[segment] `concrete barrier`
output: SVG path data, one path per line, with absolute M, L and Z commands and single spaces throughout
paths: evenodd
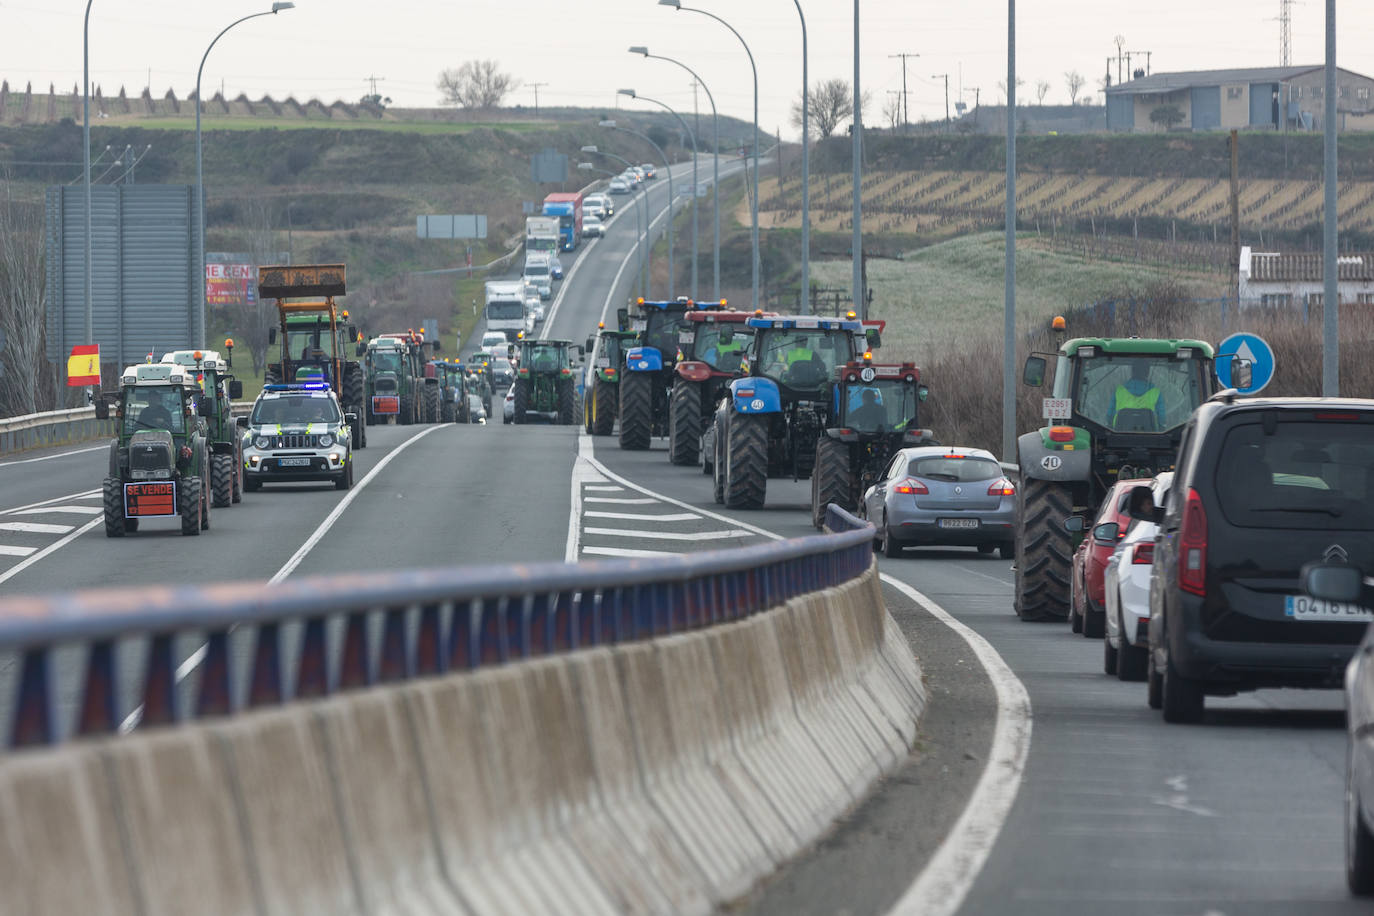
M 733 623 L 675 635 L 304 701 L 223 719 L 0 756 L 0 913 L 280 913 L 511 914 L 548 913 L 703 913 L 726 904 L 815 840 L 908 752 L 923 705 L 919 668 L 883 606 L 872 568 L 861 578 Z

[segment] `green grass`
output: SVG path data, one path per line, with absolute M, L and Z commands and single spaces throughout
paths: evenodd
M 883 348 L 888 359 L 911 359 L 927 364 L 943 351 L 960 349 L 973 337 L 1000 339 L 1004 312 L 1004 246 L 1002 233 L 983 233 L 950 240 L 906 254 L 904 260 L 868 260 L 868 280 L 874 294 L 870 317 L 887 320 Z M 1020 329 L 1030 328 L 1058 313 L 1104 298 L 1134 294 L 1162 281 L 1175 281 L 1198 290 L 1198 295 L 1212 295 L 1223 278 L 1146 265 L 1093 260 L 1037 248 L 1030 236 L 1017 243 L 1017 316 Z M 851 261 L 812 261 L 812 282 L 821 286 L 848 288 L 851 283 Z
M 202 116 L 202 131 L 220 130 L 239 131 L 327 129 L 332 130 L 367 130 L 396 133 L 411 133 L 429 135 L 461 134 L 484 129 L 518 132 L 534 132 L 547 130 L 555 126 L 545 122 L 528 121 L 459 123 L 426 121 L 358 120 L 319 118 L 300 118 L 208 117 Z M 112 118 L 105 122 L 105 126 L 118 127 L 134 127 L 151 130 L 195 130 L 194 116 L 184 117 Z

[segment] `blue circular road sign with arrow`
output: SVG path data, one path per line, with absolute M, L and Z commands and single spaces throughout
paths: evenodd
M 1231 375 L 1232 359 L 1236 357 L 1250 362 L 1252 369 L 1251 382 L 1249 386 L 1235 389 L 1242 394 L 1256 394 L 1272 380 L 1275 370 L 1275 359 L 1273 349 L 1264 339 L 1253 333 L 1239 332 L 1226 337 L 1218 346 L 1215 362 L 1217 376 L 1223 388 L 1233 388 Z

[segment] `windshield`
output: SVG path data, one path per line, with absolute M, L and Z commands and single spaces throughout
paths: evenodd
M 181 389 L 170 386 L 130 386 L 123 389 L 123 431 L 127 434 L 150 429 L 160 429 L 181 434 L 186 429 L 184 411 L 181 400 Z
M 547 277 L 550 271 L 548 264 L 538 264 L 536 265 L 526 265 L 524 272 L 524 276 L 543 277 Z
M 1280 421 L 1267 436 L 1261 422 L 1241 424 L 1227 433 L 1217 467 L 1216 483 L 1223 513 L 1234 524 L 1245 527 L 1358 530 L 1374 529 L 1374 437 L 1370 423 L 1329 421 Z
M 835 368 L 851 360 L 854 354 L 851 335 L 846 331 L 828 331 L 820 329 L 787 328 L 764 330 L 757 351 L 761 373 L 791 388 L 820 389 L 832 376 Z
M 1202 372 L 1205 364 L 1198 360 L 1176 359 L 1165 356 L 1130 356 L 1105 354 L 1097 357 L 1080 360 L 1073 407 L 1076 413 L 1093 422 L 1120 432 L 1150 433 L 1167 431 L 1185 423 L 1203 397 Z
M 878 379 L 873 382 L 848 387 L 845 391 L 844 415 L 842 425 L 860 432 L 880 432 L 903 431 L 915 420 L 917 411 L 916 390 L 914 385 L 891 379 Z
M 556 249 L 557 242 L 555 238 L 551 237 L 538 237 L 532 236 L 527 238 L 527 248 L 536 251 L 552 251 Z
M 910 464 L 908 470 L 908 476 L 950 482 L 974 482 L 1000 478 L 1003 474 L 1001 467 L 994 461 L 986 458 L 957 456 L 932 456 L 914 459 Z
M 729 322 L 703 322 L 697 324 L 693 346 L 693 354 L 695 358 L 722 372 L 737 372 L 752 340 L 754 329 L 741 323 Z
M 333 358 L 331 335 L 327 324 L 318 324 L 299 329 L 288 327 L 287 338 L 288 353 L 292 359 L 307 360 Z
M 642 345 L 658 349 L 661 355 L 669 356 L 676 353 L 678 348 L 678 329 L 690 327 L 690 323 L 684 317 L 684 311 L 670 311 L 655 308 L 647 311 L 646 329 L 641 337 Z
M 546 371 L 560 369 L 563 365 L 563 359 L 560 346 L 532 344 L 528 349 L 525 359 L 526 365 L 533 370 Z
M 253 426 L 274 425 L 303 425 L 313 423 L 335 424 L 340 422 L 340 415 L 333 399 L 323 392 L 293 392 L 260 399 L 255 403 L 250 421 Z
M 525 307 L 523 301 L 498 301 L 487 304 L 487 319 L 524 319 Z
M 379 371 L 388 371 L 396 373 L 400 372 L 403 364 L 402 355 L 399 350 L 389 349 L 383 350 L 379 349 L 369 352 L 369 360 L 374 370 Z

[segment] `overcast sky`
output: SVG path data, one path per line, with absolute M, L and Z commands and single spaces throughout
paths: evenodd
M 473 58 L 493 58 L 524 83 L 510 102 L 531 105 L 537 82 L 540 103 L 587 106 L 617 104 L 616 89 L 628 87 L 690 113 L 694 100 L 688 75 L 670 64 L 626 53 L 631 44 L 681 60 L 698 71 L 723 111 L 748 120 L 752 110 L 750 66 L 738 41 L 720 24 L 698 13 L 661 8 L 655 0 L 446 0 L 296 0 L 298 8 L 238 25 L 217 44 L 205 68 L 206 95 L 223 86 L 227 94 L 354 101 L 368 91 L 367 76 L 381 77 L 377 90 L 401 107 L 437 105 L 436 76 Z M 1021 0 L 1017 50 L 1022 102 L 1034 102 L 1037 81 L 1050 83 L 1046 102 L 1068 102 L 1064 72 L 1077 69 L 1095 92 L 1120 35 L 1127 51 L 1150 52 L 1151 72 L 1279 64 L 1279 0 L 1163 0 L 1129 3 L 1112 0 Z M 978 86 L 984 103 L 1000 102 L 1006 51 L 1006 0 L 863 0 L 861 34 L 862 86 L 873 94 L 867 122 L 880 123 L 882 103 L 902 86 L 902 61 L 891 55 L 908 52 L 907 85 L 911 120 L 944 118 L 946 72 L 951 106 L 962 96 L 971 107 Z M 94 0 L 91 16 L 91 79 L 111 96 L 123 85 L 134 95 L 150 82 L 156 96 L 173 87 L 182 98 L 193 90 L 199 59 L 215 34 L 239 16 L 270 8 L 272 0 L 204 2 L 159 0 Z M 67 92 L 81 81 L 83 4 L 78 0 L 0 0 L 0 76 L 20 91 L 26 82 Z M 686 0 L 728 19 L 750 44 L 759 72 L 760 129 L 796 135 L 788 115 L 801 83 L 800 27 L 790 0 Z M 809 28 L 811 80 L 852 75 L 853 5 L 849 0 L 801 0 Z M 1374 76 L 1374 1 L 1339 0 L 1339 65 Z M 1320 64 L 1324 56 L 1324 1 L 1300 0 L 1292 6 L 1292 62 Z

